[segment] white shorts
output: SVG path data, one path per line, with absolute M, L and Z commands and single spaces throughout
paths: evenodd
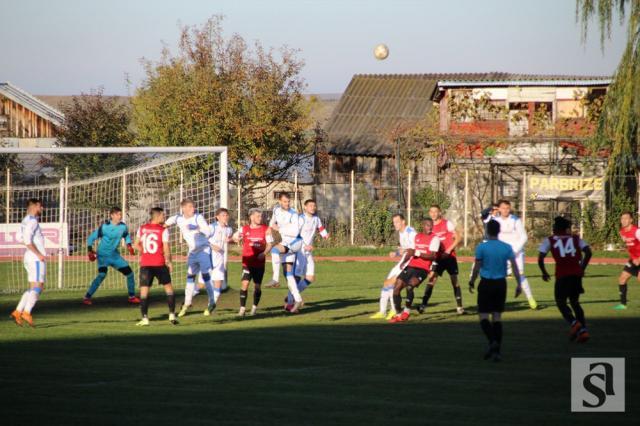
M 403 255 L 399 262 L 392 268 L 387 276 L 386 280 L 397 277 L 402 271 L 405 268 L 408 261 L 405 260 L 405 255 Z
M 288 242 L 283 241 L 282 245 L 288 249 L 287 253 L 281 255 L 281 259 L 282 263 L 296 263 L 296 256 L 298 252 L 300 252 L 303 246 L 303 239 L 297 237 Z
M 313 257 L 313 253 L 303 250 L 298 252 L 296 258 L 294 268 L 294 275 L 300 277 L 311 276 L 315 276 L 315 262 Z
M 40 261 L 34 256 L 24 256 L 24 268 L 26 269 L 28 277 L 28 282 L 33 283 L 44 283 L 46 274 L 46 266 L 45 262 Z

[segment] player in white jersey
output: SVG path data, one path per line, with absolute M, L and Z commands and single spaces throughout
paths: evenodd
M 191 306 L 194 293 L 196 276 L 201 273 L 208 295 L 209 301 L 207 309 L 203 312 L 206 317 L 215 309 L 214 291 L 211 281 L 211 249 L 209 244 L 210 230 L 209 225 L 202 215 L 196 212 L 194 201 L 190 199 L 186 199 L 181 202 L 181 214 L 172 216 L 165 221 L 165 227 L 176 226 L 180 229 L 181 234 L 189 249 L 187 261 L 188 268 L 184 303 L 178 316 L 183 317 Z
M 391 270 L 384 281 L 380 296 L 379 304 L 380 310 L 369 318 L 373 319 L 385 319 L 389 320 L 394 317 L 396 313 L 393 302 L 393 292 L 396 280 L 411 258 L 406 256 L 406 250 L 412 247 L 416 232 L 414 228 L 407 226 L 405 218 L 402 214 L 398 213 L 393 215 L 392 219 L 394 228 L 399 234 L 399 248 L 394 252 L 389 253 L 390 257 L 395 258 L 400 258 L 397 264 Z M 387 314 L 387 306 L 390 305 L 390 309 Z
M 300 234 L 303 241 L 303 246 L 301 251 L 297 254 L 294 267 L 294 275 L 296 279 L 298 291 L 301 293 L 310 285 L 315 281 L 315 263 L 313 255 L 313 245 L 316 232 L 318 232 L 322 238 L 326 239 L 329 235 L 316 213 L 317 209 L 317 202 L 313 199 L 307 199 L 304 203 L 303 223 Z M 294 303 L 293 295 L 289 291 L 286 301 L 285 309 L 289 310 L 293 307 Z
M 273 210 L 269 225 L 270 229 L 278 231 L 279 225 L 290 223 L 293 215 L 298 215 L 295 209 L 291 208 L 291 201 L 289 195 L 286 193 L 280 193 L 278 205 Z M 272 255 L 271 257 L 272 267 L 272 280 L 265 286 L 270 287 L 279 287 L 279 272 L 282 261 L 281 257 Z
M 232 228 L 228 226 L 229 214 L 227 208 L 218 208 L 215 213 L 216 222 L 211 223 L 209 227 L 210 233 L 209 243 L 211 250 L 211 261 L 212 267 L 211 278 L 213 282 L 214 302 L 216 305 L 221 294 L 223 284 L 226 278 L 226 268 L 228 244 L 231 240 L 232 234 Z M 199 281 L 203 284 L 202 274 L 199 274 Z
M 27 272 L 29 287 L 22 295 L 20 300 L 17 306 L 11 315 L 16 324 L 21 326 L 25 322 L 33 327 L 34 323 L 31 313 L 42 291 L 45 280 L 46 268 L 45 259 L 46 257 L 44 237 L 40 227 L 38 219 L 42 212 L 43 208 L 42 202 L 38 199 L 29 199 L 27 202 L 27 214 L 21 223 L 20 230 L 17 236 L 17 240 L 23 244 L 26 248 L 23 259 L 24 265 Z
M 499 240 L 509 244 L 512 248 L 515 255 L 516 264 L 521 278 L 521 287 L 527 298 L 531 309 L 537 309 L 537 303 L 534 298 L 527 279 L 525 275 L 525 254 L 524 256 L 525 245 L 528 239 L 527 234 L 522 221 L 516 216 L 511 213 L 511 203 L 507 200 L 501 200 L 498 202 L 499 210 L 499 214 L 492 219 L 496 221 L 500 224 L 500 232 L 498 236 Z

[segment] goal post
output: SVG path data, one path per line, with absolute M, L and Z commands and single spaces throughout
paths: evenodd
M 214 219 L 215 209 L 228 206 L 228 147 L 154 147 L 80 148 L 49 148 L 0 148 L 0 159 L 12 158 L 11 163 L 19 166 L 2 174 L 4 182 L 0 181 L 0 268 L 0 292 L 17 292 L 27 287 L 26 274 L 22 265 L 24 247 L 16 241 L 16 235 L 26 211 L 26 201 L 30 198 L 42 198 L 45 208 L 40 221 L 44 235 L 48 269 L 45 288 L 50 289 L 85 290 L 97 274 L 97 263 L 87 261 L 87 237 L 102 223 L 109 218 L 109 209 L 115 205 L 123 209 L 123 219 L 133 240 L 138 227 L 148 219 L 149 208 L 156 206 L 163 207 L 168 215 L 180 213 L 180 200 L 188 197 L 194 199 L 198 211 L 210 222 Z M 177 230 L 172 230 L 170 242 L 176 263 L 174 267 L 174 280 L 178 287 L 184 284 L 186 246 Z M 101 288 L 125 289 L 125 277 L 111 268 Z M 99 172 L 87 173 L 81 166 L 86 158 L 104 160 Z M 137 256 L 129 256 L 123 245 L 120 249 L 121 254 L 137 273 Z M 66 167 L 67 161 L 74 164 L 73 168 Z M 111 164 L 126 164 L 111 168 Z

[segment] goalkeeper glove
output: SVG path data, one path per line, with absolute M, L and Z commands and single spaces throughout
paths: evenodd
M 88 247 L 88 258 L 90 262 L 94 262 L 97 258 L 96 254 L 93 250 L 92 247 Z
M 135 251 L 131 244 L 127 244 L 127 248 L 130 255 L 135 255 Z

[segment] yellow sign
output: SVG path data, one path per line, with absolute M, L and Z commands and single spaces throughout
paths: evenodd
M 604 177 L 566 176 L 531 175 L 533 176 L 527 176 L 527 190 L 531 199 L 538 200 L 550 200 L 554 199 L 575 200 L 587 199 L 592 200 L 601 200 L 604 195 Z

